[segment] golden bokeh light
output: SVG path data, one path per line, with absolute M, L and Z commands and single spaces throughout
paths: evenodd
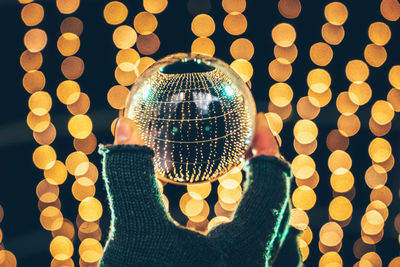
M 79 225 L 78 234 L 79 240 L 84 240 L 88 238 L 92 238 L 96 240 L 100 240 L 102 235 L 101 229 L 98 222 L 97 221 L 93 222 L 84 222 L 84 221 Z
M 223 26 L 224 28 L 229 34 L 234 35 L 238 35 L 242 34 L 246 31 L 247 27 L 247 20 L 245 16 L 243 14 L 239 13 L 229 13 L 225 18 L 223 22 Z
M 281 118 L 282 120 L 286 120 L 287 119 L 291 116 L 292 112 L 292 108 L 293 109 L 291 104 L 286 105 L 288 106 L 283 107 L 279 107 L 275 105 L 271 102 L 269 102 L 268 105 L 268 111 L 271 112 L 278 114 Z
M 216 227 L 222 224 L 227 223 L 231 221 L 230 219 L 224 216 L 217 216 L 213 218 L 212 218 L 208 224 L 207 229 L 209 231 L 210 231 Z
M 368 35 L 371 41 L 372 42 L 377 45 L 382 46 L 386 45 L 389 41 L 391 37 L 391 31 L 388 25 L 382 22 L 376 22 L 371 24 L 368 30 Z
M 275 44 L 282 47 L 288 47 L 292 46 L 296 39 L 296 32 L 293 26 L 287 23 L 282 23 L 275 26 L 272 31 L 272 38 Z
M 341 26 L 334 25 L 328 22 L 323 25 L 321 30 L 321 34 L 325 42 L 332 45 L 337 45 L 341 43 L 344 38 L 345 34 L 345 30 L 344 30 L 343 26 L 339 25 Z
M 330 247 L 334 247 L 340 244 L 342 240 L 343 236 L 343 231 L 339 224 L 336 222 L 328 222 L 323 225 L 320 230 L 319 234 L 320 240 L 320 242 L 326 246 Z
M 83 115 L 82 114 L 78 115 L 72 116 L 68 123 L 68 129 L 71 135 L 75 138 L 79 139 L 83 139 L 87 138 L 90 134 L 92 130 L 93 127 L 91 119 L 87 115 Z
M 393 195 L 390 189 L 386 186 L 381 186 L 383 187 L 376 188 L 371 191 L 370 197 L 370 201 L 380 200 L 381 201 L 388 207 L 391 203 L 393 199 Z
M 39 52 L 33 53 L 28 50 L 26 50 L 21 54 L 20 59 L 20 64 L 23 69 L 27 72 L 34 70 L 38 70 L 42 65 L 43 61 L 43 57 L 41 53 Z
M 343 172 L 333 172 L 330 178 L 330 183 L 333 190 L 338 193 L 345 193 L 351 190 L 354 185 L 354 175 L 348 170 L 347 170 Z
M 103 15 L 107 23 L 113 25 L 118 25 L 124 22 L 128 15 L 128 10 L 126 6 L 122 3 L 118 1 L 110 1 L 105 7 L 103 13 Z
M 123 86 L 129 86 L 133 84 L 135 82 L 138 75 L 138 71 L 136 68 L 130 71 L 126 71 L 122 70 L 118 65 L 115 70 L 114 75 L 118 83 Z M 142 62 L 142 59 L 139 61 Z
M 27 49 L 28 50 L 33 53 L 39 52 L 43 50 L 45 47 L 47 43 L 47 36 L 46 32 L 42 30 L 37 28 L 33 28 L 26 32 L 25 36 L 24 37 L 24 44 Z
M 330 101 L 332 97 L 332 93 L 330 89 L 328 87 L 328 90 L 327 90 L 322 93 L 317 93 L 309 88 L 308 93 L 309 99 L 312 104 L 317 107 L 323 107 L 327 105 Z
M 225 12 L 230 13 L 235 13 L 235 14 L 244 12 L 246 8 L 246 0 L 222 0 L 222 6 L 225 11 Z
M 72 242 L 75 236 L 75 228 L 73 223 L 69 220 L 65 218 L 64 217 L 63 222 L 61 228 L 51 232 L 53 237 L 58 236 L 64 236 L 68 238 L 69 238 Z
M 302 239 L 309 245 L 311 242 L 313 238 L 313 233 L 310 227 L 308 225 L 307 227 L 298 237 Z
M 114 86 L 108 91 L 107 96 L 108 103 L 114 108 L 117 109 L 121 109 L 125 108 L 126 102 L 127 97 L 129 93 L 129 89 L 125 87 L 120 85 L 115 85 L 117 86 Z
M 241 186 L 237 186 L 236 188 L 230 189 L 222 187 L 221 183 L 218 187 L 218 195 L 220 200 L 225 203 L 229 204 L 233 204 L 237 202 L 241 199 L 242 195 L 242 190 Z
M 155 61 L 153 58 L 149 57 L 142 57 L 140 60 L 138 67 L 138 73 L 139 75 L 143 73 L 146 69 L 152 65 Z
M 307 227 L 309 223 L 309 218 L 306 212 L 300 209 L 294 208 L 293 207 L 290 211 L 290 219 L 289 224 L 293 227 L 301 231 L 305 230 Z
M 272 79 L 278 82 L 284 82 L 289 79 L 292 73 L 292 68 L 291 64 L 285 64 L 281 63 L 278 59 L 273 59 L 268 66 L 268 71 Z
M 151 55 L 157 52 L 160 46 L 160 42 L 159 38 L 155 33 L 151 33 L 151 34 L 144 35 L 144 34 L 138 36 L 136 44 L 138 50 L 141 54 L 146 55 Z
M 253 68 L 250 62 L 244 59 L 236 59 L 230 64 L 231 68 L 235 70 L 237 72 L 244 82 L 246 82 L 250 80 L 253 74 Z
M 50 203 L 45 203 L 39 200 L 38 203 L 38 208 L 40 212 L 43 212 L 46 208 L 51 207 L 57 208 L 59 211 L 61 208 L 61 202 L 59 198 L 54 202 Z M 50 229 L 49 231 L 51 231 Z
M 102 216 L 103 210 L 102 206 L 100 202 L 100 201 L 93 197 L 88 197 L 81 201 L 78 208 L 79 214 L 82 218 L 83 219 L 88 222 L 92 222 L 96 221 Z
M 392 148 L 389 142 L 382 138 L 378 137 L 371 141 L 368 148 L 368 152 L 372 160 L 379 163 L 386 161 L 390 156 L 392 152 Z
M 267 112 L 269 113 L 265 113 L 265 115 L 272 133 L 276 136 L 277 135 L 280 133 L 283 127 L 283 122 L 281 118 L 278 114 L 271 112 Z
M 23 78 L 23 86 L 26 91 L 32 94 L 33 93 L 40 91 L 44 88 L 46 83 L 46 79 L 42 71 L 36 70 L 31 70 L 26 73 Z
M 352 114 L 347 116 L 345 115 L 341 115 L 338 120 L 337 123 L 338 129 L 343 136 L 350 137 L 355 135 L 360 130 L 361 124 L 360 119 L 354 114 Z
M 203 208 L 201 212 L 198 215 L 194 216 L 188 216 L 189 220 L 195 223 L 199 223 L 202 222 L 207 219 L 208 215 L 209 215 L 210 209 L 208 204 L 207 201 L 203 201 Z
M 324 12 L 325 17 L 328 22 L 334 25 L 343 25 L 347 19 L 348 15 L 348 13 L 347 9 L 345 5 L 339 2 L 333 2 L 326 5 Z
M 158 25 L 158 22 L 156 17 L 151 13 L 144 11 L 137 14 L 134 19 L 134 27 L 137 33 L 141 34 L 146 35 L 153 33 L 156 29 Z
M 331 61 L 333 57 L 333 51 L 331 47 L 327 44 L 323 42 L 319 42 L 311 46 L 310 51 L 310 57 L 313 63 L 319 66 L 324 66 L 328 65 Z
M 280 0 L 278 3 L 278 9 L 281 15 L 286 18 L 291 19 L 297 18 L 300 14 L 302 8 L 300 0 Z
M 67 169 L 68 172 L 73 175 L 78 176 L 84 175 L 88 170 L 89 168 L 89 162 L 88 158 L 86 154 L 80 151 L 75 151 L 68 155 L 68 156 L 65 161 L 65 165 Z
M 79 51 L 80 47 L 80 37 L 73 33 L 63 33 L 59 38 L 57 42 L 57 47 L 60 53 L 65 57 L 74 55 L 75 54 Z
M 365 181 L 366 183 L 371 189 L 375 189 L 383 187 L 386 183 L 388 175 L 387 174 L 386 170 L 381 166 L 374 164 L 373 163 L 367 170 L 365 174 Z
M 391 154 L 389 158 L 386 161 L 382 162 L 374 162 L 373 160 L 373 164 L 377 164 L 383 167 L 386 171 L 387 172 L 388 172 L 394 167 L 395 159 L 394 161 L 394 156 Z
M 42 116 L 38 116 L 33 113 L 34 112 L 29 112 L 27 118 L 27 124 L 28 126 L 32 131 L 40 133 L 45 131 L 49 127 L 50 123 L 50 116 L 47 112 L 46 114 Z
M 43 19 L 44 15 L 44 11 L 43 6 L 37 3 L 30 3 L 32 4 L 25 5 L 22 10 L 21 12 L 21 16 L 22 20 L 25 24 L 25 25 L 30 27 L 38 25 Z
M 206 14 L 199 14 L 192 20 L 191 27 L 192 33 L 199 37 L 207 37 L 213 34 L 215 30 L 215 23 L 211 16 L 210 16 Z
M 92 183 L 96 183 L 96 182 L 98 178 L 98 174 L 99 175 L 97 167 L 93 163 L 89 162 L 89 166 L 87 171 L 84 174 L 80 175 L 76 175 L 76 179 L 83 178 L 88 178 L 94 182 Z
M 38 198 L 41 202 L 47 203 L 51 203 L 56 201 L 58 199 L 60 191 L 59 192 L 59 188 L 57 185 L 51 184 L 45 179 L 40 182 L 39 183 L 36 188 L 36 194 Z
M 89 110 L 90 104 L 90 99 L 88 95 L 86 93 L 80 92 L 79 97 L 74 103 L 70 104 L 67 105 L 67 108 L 70 113 L 74 115 L 84 114 Z
M 90 133 L 89 136 L 84 139 L 80 139 L 74 138 L 73 144 L 75 149 L 78 151 L 81 151 L 88 155 L 93 153 L 97 147 L 97 140 L 96 136 L 92 133 Z
M 389 72 L 389 78 L 390 84 L 394 87 L 398 89 L 400 89 L 400 65 L 396 65 L 391 68 Z
M 85 66 L 83 60 L 80 58 L 75 56 L 71 56 L 64 59 L 61 65 L 61 70 L 63 74 L 67 79 L 71 80 L 75 80 L 81 77 L 84 71 Z
M 149 12 L 154 14 L 158 14 L 164 11 L 166 8 L 168 4 L 168 0 L 143 0 L 143 6 L 145 10 Z
M 302 259 L 304 261 L 308 258 L 309 254 L 310 253 L 309 248 L 307 244 L 304 240 L 298 238 L 297 240 L 298 248 L 299 248 Z
M 54 259 L 62 261 L 71 258 L 73 254 L 74 248 L 72 243 L 71 240 L 64 236 L 57 236 L 51 241 L 50 246 L 50 252 Z
M 381 2 L 380 9 L 382 16 L 386 19 L 390 21 L 397 21 L 400 17 L 400 4 L 398 1 L 394 0 L 382 0 Z
M 378 254 L 375 252 L 368 252 L 361 257 L 360 262 L 360 267 L 363 266 L 371 266 L 382 267 L 382 261 Z
M 392 88 L 389 92 L 387 96 L 387 100 L 392 106 L 395 112 L 400 112 L 400 90 L 396 89 L 397 88 Z
M 386 49 L 382 46 L 381 46 L 374 44 L 368 44 L 365 48 L 364 52 L 364 56 L 365 60 L 370 66 L 378 68 L 384 64 L 387 58 L 387 54 Z
M 338 252 L 332 251 L 326 253 L 320 258 L 319 265 L 321 267 L 336 267 L 343 266 L 343 261 Z
M 308 74 L 307 79 L 307 83 L 310 89 L 315 92 L 320 94 L 326 92 L 324 91 L 328 90 L 331 84 L 331 79 L 330 75 L 327 71 L 323 69 L 318 68 L 311 70 Z
M 381 125 L 385 125 L 391 122 L 394 117 L 394 109 L 392 105 L 388 102 L 383 100 L 379 100 L 374 103 L 374 104 L 371 110 L 371 115 L 375 122 Z
M 373 118 L 371 117 L 369 121 L 369 127 L 372 133 L 376 136 L 383 136 L 387 134 L 391 129 L 391 122 L 387 123 L 389 124 L 381 125 L 375 122 Z
M 287 47 L 283 47 L 276 45 L 275 44 L 274 51 L 274 55 L 278 61 L 279 63 L 286 64 L 291 64 L 296 60 L 298 53 L 298 52 L 297 48 L 295 44 L 290 45 L 292 46 Z
M 366 211 L 367 212 L 368 212 L 372 210 L 378 211 L 382 216 L 385 222 L 389 215 L 389 212 L 387 207 L 384 202 L 383 202 L 379 200 L 374 200 L 367 206 Z
M 182 196 L 179 203 L 179 206 L 183 214 L 190 217 L 199 215 L 203 209 L 205 201 L 202 199 L 193 199 L 189 193 L 186 193 L 182 195 Z
M 71 80 L 68 80 L 61 82 L 57 88 L 56 94 L 57 93 L 58 98 L 63 104 L 68 105 L 75 103 L 79 98 L 81 93 L 79 84 L 76 82 Z
M 344 115 L 348 116 L 353 114 L 357 111 L 359 106 L 352 101 L 351 100 L 348 92 L 344 91 L 346 92 L 341 92 L 338 96 L 336 100 L 336 106 L 339 112 Z
M 294 138 L 293 145 L 295 149 L 298 154 L 310 155 L 315 152 L 315 151 L 317 147 L 318 143 L 316 139 L 312 142 L 308 144 L 302 144 L 295 139 Z
M 295 125 L 293 131 L 296 140 L 300 142 L 302 144 L 308 144 L 312 142 L 317 138 L 318 134 L 318 128 L 314 122 L 310 120 L 298 120 Z
M 312 104 L 309 97 L 308 96 L 304 96 L 298 100 L 296 108 L 298 114 L 302 119 L 311 120 L 317 117 L 320 112 L 320 108 L 319 107 Z
M 55 151 L 51 146 L 47 145 L 43 145 L 38 147 L 34 150 L 32 158 L 34 163 L 37 168 L 45 170 L 48 169 L 52 168 L 55 164 L 57 159 L 57 156 Z
M 283 107 L 289 105 L 293 98 L 293 91 L 289 84 L 283 83 L 275 83 L 270 87 L 269 92 L 269 97 L 272 103 L 277 106 L 279 107 Z
M 16 267 L 17 265 L 17 261 L 15 255 L 11 252 L 7 250 L 3 249 L 0 249 L 0 266 L 9 267 Z
M 340 150 L 334 150 L 336 151 L 332 152 L 328 159 L 328 166 L 329 168 L 332 173 L 337 173 L 337 174 L 345 172 L 351 169 L 352 164 L 352 160 L 350 156 L 347 152 Z
M 212 40 L 207 37 L 197 37 L 193 42 L 191 46 L 191 52 L 193 53 L 206 55 L 211 56 L 213 56 L 215 52 L 215 46 Z
M 79 256 L 80 254 L 82 260 L 87 263 L 94 263 L 98 262 L 101 258 L 103 253 L 103 249 L 102 246 L 98 240 L 92 238 L 88 238 L 83 240 L 79 247 Z
M 33 136 L 36 142 L 41 145 L 49 145 L 55 140 L 56 134 L 56 130 L 54 125 L 50 122 L 48 127 L 43 131 L 41 132 L 37 132 L 33 131 Z
M 57 230 L 61 228 L 63 223 L 63 216 L 59 208 L 53 206 L 49 206 L 44 209 L 43 210 L 40 215 L 40 222 L 41 224 L 44 229 L 49 231 L 53 231 Z
M 113 41 L 116 47 L 120 49 L 127 49 L 132 47 L 136 42 L 137 38 L 137 34 L 135 30 L 131 27 L 127 25 L 121 25 L 114 30 L 113 35 Z
M 349 86 L 348 95 L 350 99 L 354 104 L 359 105 L 363 105 L 367 103 L 371 98 L 372 94 L 372 90 L 368 83 L 364 82 L 360 82 L 362 83 L 353 83 Z
M 46 92 L 42 91 L 38 91 L 38 92 L 33 93 L 30 97 L 28 101 L 28 107 L 30 108 L 31 112 L 38 116 L 42 116 L 49 112 L 52 106 L 52 100 L 50 94 Z
M 335 129 L 336 130 L 333 130 L 328 134 L 326 142 L 328 149 L 332 152 L 334 152 L 336 150 L 341 150 L 345 151 L 348 148 L 349 144 L 349 138 L 343 135 L 340 131 Z
M 332 219 L 338 221 L 344 221 L 351 217 L 353 211 L 353 207 L 350 201 L 350 200 L 345 197 L 341 196 L 338 196 L 333 199 L 329 205 L 329 214 Z
M 231 44 L 230 48 L 230 52 L 233 58 L 236 59 L 242 59 L 249 60 L 253 57 L 254 53 L 254 47 L 251 41 L 245 38 L 238 38 Z
M 82 34 L 83 30 L 83 23 L 79 18 L 73 17 L 66 17 L 62 22 L 60 26 L 60 31 L 62 34 L 67 33 L 72 33 L 78 36 L 79 36 Z
M 57 160 L 54 165 L 54 166 L 49 169 L 45 170 L 44 171 L 44 176 L 48 183 L 51 184 L 56 185 L 60 185 L 64 183 L 68 175 L 66 167 L 62 161 Z
M 363 232 L 364 232 L 369 235 L 375 235 L 382 231 L 384 224 L 384 220 L 382 216 L 378 211 L 374 210 L 369 210 L 371 211 L 366 212 L 362 218 L 361 221 L 361 225 Z
M 292 164 L 292 170 L 295 177 L 299 179 L 307 179 L 311 177 L 315 171 L 316 166 L 314 161 L 310 156 L 304 155 L 298 155 L 293 159 Z
M 364 61 L 360 60 L 352 60 L 347 63 L 345 71 L 347 76 L 348 80 L 354 83 L 359 83 L 363 82 L 368 78 L 369 74 L 369 70 L 368 66 Z
M 208 197 L 208 196 L 211 192 L 212 187 L 210 182 L 204 182 L 206 183 L 194 184 L 188 184 L 187 187 L 188 194 L 189 194 L 191 198 L 198 200 L 202 200 Z
M 81 201 L 86 198 L 89 197 L 94 197 L 96 190 L 93 181 L 88 178 L 80 178 L 76 180 L 75 180 L 72 186 L 72 193 L 75 199 L 79 201 Z
M 309 210 L 314 207 L 315 203 L 316 203 L 317 197 L 314 191 L 310 187 L 306 186 L 300 186 L 295 189 L 292 195 L 292 202 L 294 207 L 304 210 Z
M 69 14 L 73 13 L 78 9 L 80 4 L 80 0 L 56 0 L 56 4 L 58 9 L 60 13 L 65 14 Z
M 123 49 L 118 52 L 116 58 L 116 62 L 119 68 L 122 70 L 127 72 L 132 71 L 136 69 L 140 61 L 140 56 L 138 52 L 134 49 L 130 48 L 126 49 Z

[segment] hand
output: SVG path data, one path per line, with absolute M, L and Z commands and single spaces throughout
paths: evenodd
M 122 144 L 129 144 L 144 145 L 144 142 L 142 138 L 139 130 L 136 124 L 133 120 L 130 119 L 125 117 L 120 117 L 122 118 L 119 118 L 116 124 L 115 131 L 115 138 L 114 143 L 115 145 Z
M 251 146 L 246 154 L 246 158 L 249 159 L 256 156 L 261 155 L 274 156 L 279 157 L 280 155 L 279 151 L 279 147 L 275 138 L 270 129 L 268 121 L 264 113 L 261 112 L 256 115 L 256 128 L 253 140 Z

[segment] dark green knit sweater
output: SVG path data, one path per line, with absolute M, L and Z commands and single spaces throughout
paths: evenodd
M 163 206 L 156 184 L 152 159 L 154 154 L 150 148 L 137 145 L 117 145 L 99 148 L 103 157 L 103 178 L 105 182 L 112 216 L 110 232 L 100 267 L 126 267 L 130 266 L 163 267 L 191 267 L 244 266 L 248 267 L 271 266 L 298 267 L 301 263 L 296 238 L 298 232 L 288 226 L 289 212 L 289 187 L 291 172 L 287 164 L 274 157 L 268 156 L 257 156 L 249 161 L 247 176 L 247 188 L 234 216 L 232 222 L 218 226 L 205 236 L 178 226 L 171 218 Z

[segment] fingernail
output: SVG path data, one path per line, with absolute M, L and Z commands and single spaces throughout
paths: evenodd
M 122 123 L 122 119 L 119 119 L 116 125 L 116 138 L 119 144 L 129 139 L 131 134 L 131 129 L 128 124 Z

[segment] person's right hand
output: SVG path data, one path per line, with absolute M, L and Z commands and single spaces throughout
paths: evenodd
M 116 124 L 115 131 L 115 136 L 114 145 L 124 144 L 139 145 L 144 145 L 144 142 L 141 136 L 141 134 L 136 124 L 133 120 L 130 119 L 125 117 L 120 117 L 122 118 L 119 118 Z

